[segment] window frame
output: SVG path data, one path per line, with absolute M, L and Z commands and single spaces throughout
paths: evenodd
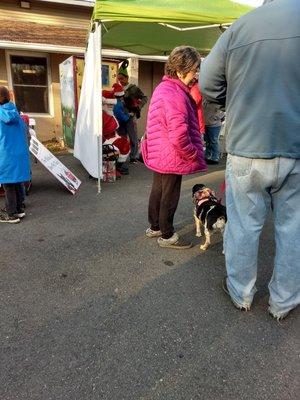
M 13 84 L 11 64 L 11 56 L 35 57 L 42 58 L 46 58 L 47 67 L 47 71 L 48 93 L 48 98 L 49 112 L 45 113 L 33 113 L 29 112 L 26 114 L 32 117 L 45 118 L 54 117 L 53 95 L 52 82 L 51 76 L 52 78 L 50 63 L 50 57 L 48 53 L 29 52 L 25 51 L 9 51 L 11 50 L 5 52 L 6 60 L 6 66 L 8 78 L 8 86 L 11 91 L 13 91 Z

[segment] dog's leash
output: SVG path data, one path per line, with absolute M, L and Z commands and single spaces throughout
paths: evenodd
M 221 204 L 224 194 L 226 190 L 226 182 L 224 178 L 224 181 L 220 184 L 219 188 L 219 192 L 220 196 L 217 201 L 220 205 Z

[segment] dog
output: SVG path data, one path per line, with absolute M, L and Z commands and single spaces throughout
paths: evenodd
M 192 189 L 192 193 L 193 203 L 195 204 L 194 215 L 196 231 L 196 236 L 201 238 L 201 227 L 204 227 L 205 240 L 204 244 L 200 245 L 200 249 L 205 251 L 209 247 L 211 235 L 217 231 L 221 231 L 222 237 L 224 232 L 227 220 L 226 207 L 221 204 L 216 197 L 214 191 L 202 184 L 195 184 Z

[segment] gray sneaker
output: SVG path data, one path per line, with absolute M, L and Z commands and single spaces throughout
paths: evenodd
M 186 242 L 179 238 L 178 234 L 175 232 L 172 237 L 167 239 L 163 239 L 162 237 L 158 238 L 157 241 L 160 247 L 165 248 L 169 248 L 181 250 L 188 249 L 192 247 L 192 243 L 190 242 Z
M 145 232 L 145 234 L 148 238 L 152 238 L 161 236 L 162 234 L 160 230 L 157 231 L 153 230 L 149 227 Z

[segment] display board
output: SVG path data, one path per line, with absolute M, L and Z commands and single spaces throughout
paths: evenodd
M 66 166 L 45 147 L 38 139 L 32 136 L 30 142 L 30 151 L 46 168 L 50 173 L 54 176 L 73 194 L 75 194 L 79 188 L 81 182 Z

